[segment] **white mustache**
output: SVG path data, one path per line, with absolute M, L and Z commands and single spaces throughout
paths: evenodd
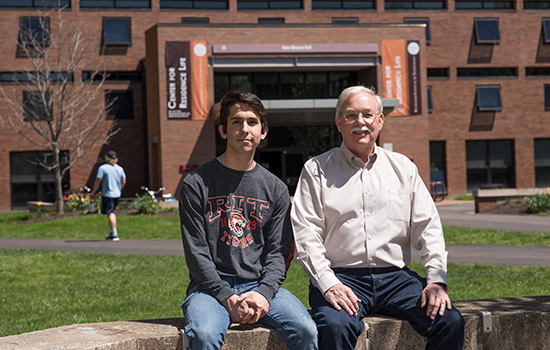
M 370 133 L 371 131 L 368 127 L 364 126 L 362 127 L 356 127 L 352 129 L 352 132 L 363 132 Z

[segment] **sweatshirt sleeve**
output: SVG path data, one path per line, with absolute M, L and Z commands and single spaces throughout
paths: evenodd
M 273 204 L 274 210 L 271 219 L 264 229 L 265 243 L 262 256 L 262 276 L 257 291 L 263 295 L 269 302 L 274 297 L 286 277 L 286 273 L 294 254 L 294 239 L 290 219 L 290 200 L 286 186 L 283 184 L 277 184 L 277 194 L 276 199 Z
M 193 175 L 189 175 L 183 183 L 180 195 L 179 204 L 179 208 L 183 246 L 186 261 L 192 281 L 200 285 L 220 303 L 229 297 L 234 294 L 228 283 L 222 280 L 218 274 L 210 252 L 206 230 L 206 223 L 204 217 L 204 203 L 198 190 L 199 187 L 197 182 L 193 180 Z

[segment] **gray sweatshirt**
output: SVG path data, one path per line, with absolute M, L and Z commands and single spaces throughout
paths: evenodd
M 287 275 L 286 272 L 294 255 L 294 240 L 290 220 L 290 201 L 287 187 L 284 183 L 260 165 L 249 171 L 238 171 L 227 168 L 216 160 L 212 160 L 190 173 L 183 181 L 179 202 L 182 236 L 186 262 L 190 273 L 190 281 L 188 291 L 196 284 L 201 285 L 206 291 L 220 302 L 235 294 L 223 277 L 235 277 L 248 280 L 257 280 L 259 284 L 257 290 L 270 302 Z

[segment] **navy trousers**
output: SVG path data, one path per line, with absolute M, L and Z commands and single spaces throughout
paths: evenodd
M 407 268 L 402 269 L 394 268 L 381 268 L 377 269 L 361 268 L 335 268 L 334 271 L 341 282 L 352 290 L 361 301 L 357 317 L 351 316 L 343 310 L 338 311 L 326 300 L 321 292 L 314 286 L 310 285 L 310 304 L 314 318 L 317 324 L 320 350 L 339 350 L 348 349 L 353 350 L 364 326 L 362 319 L 367 316 L 373 314 L 389 316 L 408 321 L 416 331 L 428 339 L 426 349 L 443 349 L 447 350 L 463 348 L 464 340 L 464 320 L 460 312 L 453 306 L 451 310 L 446 310 L 443 316 L 438 316 L 433 320 L 426 315 L 426 307 L 421 308 L 421 293 L 426 285 L 426 280 Z

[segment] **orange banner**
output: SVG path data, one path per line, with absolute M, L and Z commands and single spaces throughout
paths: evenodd
M 419 55 L 420 47 L 417 41 L 395 40 L 384 40 L 381 42 L 382 50 L 383 84 L 383 97 L 387 99 L 398 99 L 401 103 L 388 116 L 404 116 L 421 114 L 420 83 L 420 59 Z
M 208 59 L 206 41 L 193 41 L 190 43 L 191 49 L 191 56 L 190 54 L 191 62 L 191 87 L 192 91 L 191 98 L 191 109 L 192 119 L 207 119 L 209 110 L 208 101 L 208 76 L 207 63 Z

